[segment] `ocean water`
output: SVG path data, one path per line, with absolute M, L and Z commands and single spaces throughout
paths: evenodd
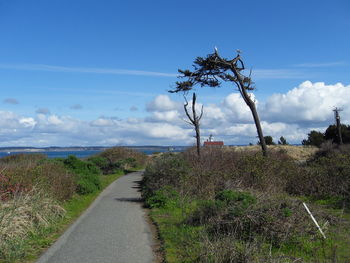
M 69 156 L 70 155 L 74 155 L 78 158 L 86 158 L 99 153 L 103 151 L 99 150 L 87 150 L 83 151 L 82 150 L 78 151 L 45 151 L 35 152 L 38 153 L 47 155 L 48 158 L 65 158 Z M 167 152 L 170 150 L 166 147 L 162 148 L 160 148 L 154 149 L 150 148 L 150 149 L 145 148 L 139 149 L 134 149 L 136 150 L 144 153 L 148 155 L 157 152 Z M 33 154 L 33 152 L 9 152 L 11 153 L 5 152 L 0 152 L 0 158 L 3 157 L 16 154 Z M 174 152 L 178 152 L 183 151 L 183 148 L 177 148 L 172 151 Z

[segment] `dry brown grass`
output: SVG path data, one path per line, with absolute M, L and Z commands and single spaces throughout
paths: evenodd
M 3 257 L 7 258 L 7 255 L 14 252 L 10 250 L 14 243 L 19 242 L 31 233 L 42 227 L 47 227 L 55 220 L 62 217 L 65 213 L 65 210 L 60 206 L 51 198 L 41 190 L 34 187 L 30 192 L 17 195 L 11 200 L 4 202 L 0 202 L 0 259 Z
M 274 152 L 283 152 L 285 153 L 292 158 L 296 160 L 306 160 L 313 156 L 319 148 L 312 146 L 305 146 L 283 145 L 268 145 L 268 150 Z M 261 149 L 262 148 L 258 145 L 254 145 L 252 146 L 238 146 L 226 147 L 225 149 L 229 150 L 233 150 L 237 152 L 253 152 L 260 151 Z

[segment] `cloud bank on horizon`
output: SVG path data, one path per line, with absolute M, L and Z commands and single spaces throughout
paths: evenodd
M 161 94 L 145 104 L 148 116 L 137 118 L 100 117 L 96 119 L 87 121 L 67 116 L 61 116 L 50 113 L 49 109 L 38 109 L 34 116 L 22 116 L 9 111 L 0 111 L 0 146 L 68 146 L 79 145 L 83 146 L 94 145 L 112 146 L 117 145 L 194 145 L 194 132 L 191 126 L 187 124 L 183 108 L 183 102 L 173 100 L 172 96 L 167 94 Z M 285 93 L 274 93 L 264 103 L 257 101 L 257 106 L 265 136 L 270 135 L 277 141 L 280 136 L 284 136 L 290 143 L 300 143 L 311 129 L 323 131 L 327 127 L 334 122 L 332 108 L 337 107 L 343 108 L 342 116 L 342 123 L 350 124 L 350 107 L 346 105 L 350 98 L 350 86 L 339 83 L 328 85 L 322 82 L 313 83 L 306 81 Z M 201 126 L 202 139 L 206 139 L 211 134 L 228 144 L 238 145 L 258 142 L 255 126 L 250 111 L 238 93 L 232 93 L 223 98 L 220 103 L 204 105 L 204 113 Z M 197 109 L 200 109 L 200 102 Z

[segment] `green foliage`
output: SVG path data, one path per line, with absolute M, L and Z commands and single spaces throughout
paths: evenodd
M 242 262 L 288 262 L 292 262 L 299 258 L 305 263 L 317 259 L 320 263 L 334 257 L 340 262 L 348 262 L 343 255 L 333 251 L 336 246 L 344 249 L 347 238 L 343 238 L 334 232 L 335 227 L 349 232 L 349 227 L 333 215 L 334 211 L 324 210 L 320 205 L 335 208 L 347 208 L 349 203 L 350 183 L 349 179 L 350 169 L 350 146 L 335 147 L 324 144 L 317 155 L 303 164 L 299 164 L 282 152 L 270 152 L 267 158 L 255 152 L 239 152 L 228 149 L 203 149 L 201 159 L 197 158 L 195 149 L 190 149 L 182 154 L 167 154 L 156 158 L 146 169 L 143 188 L 143 197 L 151 201 L 150 206 L 154 208 L 155 213 L 159 213 L 160 233 L 166 244 L 164 248 L 171 257 L 167 257 L 168 262 Z M 328 240 L 332 240 L 332 235 L 337 237 L 336 241 L 322 246 L 323 252 L 314 252 L 319 248 L 322 238 L 300 202 L 300 196 L 307 198 L 309 207 L 322 228 L 328 221 L 329 228 L 324 228 Z M 189 229 L 201 229 L 201 241 L 196 236 L 192 239 L 181 239 L 184 245 L 174 241 L 175 233 L 184 233 Z M 162 187 L 176 190 L 176 197 L 172 195 Z M 176 220 L 172 211 L 177 211 Z M 342 213 L 350 210 L 344 209 Z
M 346 207 L 350 208 L 350 148 L 345 145 L 344 146 L 333 148 L 326 150 L 321 149 L 314 159 L 310 160 L 307 164 L 302 173 L 296 174 L 293 175 L 288 182 L 286 189 L 290 194 L 305 195 L 317 200 L 329 200 L 328 204 L 336 208 Z
M 133 150 L 128 148 L 122 147 L 114 147 L 106 150 L 94 156 L 91 156 L 88 160 L 92 162 L 99 167 L 103 174 L 109 174 L 114 173 L 120 171 L 125 171 L 139 167 L 143 167 L 146 163 L 147 157 L 145 154 Z
M 156 159 L 153 163 L 148 166 L 145 171 L 143 181 L 142 180 L 143 195 L 146 199 L 150 197 L 158 190 L 166 186 L 171 187 L 176 190 L 179 190 L 181 183 L 184 179 L 189 173 L 189 169 L 188 165 L 185 161 L 181 155 L 168 153 L 170 154 L 165 154 Z
M 324 136 L 325 140 L 330 140 L 335 143 L 339 143 L 338 133 L 337 126 L 335 125 L 330 125 L 326 130 Z M 341 131 L 343 143 L 350 143 L 350 125 L 347 125 L 341 124 Z
M 87 161 L 83 161 L 77 158 L 76 156 L 71 155 L 64 159 L 63 162 L 67 168 L 73 171 L 74 173 L 79 174 L 84 174 L 88 173 L 89 174 L 93 174 L 97 175 L 100 174 L 100 170 L 99 169 L 94 163 Z
M 248 207 L 256 203 L 256 198 L 253 196 L 248 192 L 240 192 L 229 190 L 223 190 L 225 191 L 218 192 L 215 197 L 216 200 L 219 200 L 226 203 L 226 204 L 229 208 L 229 214 L 232 216 L 238 216 L 242 214 Z
M 229 190 L 224 190 L 217 193 L 214 200 L 206 200 L 200 203 L 197 209 L 189 220 L 193 223 L 207 223 L 214 220 L 212 218 L 231 218 L 239 216 L 243 214 L 245 210 L 252 205 L 256 203 L 256 198 L 248 192 L 240 192 Z
M 44 155 L 38 154 L 21 154 L 17 155 L 9 156 L 0 159 L 0 169 L 2 172 L 0 176 L 0 199 L 7 200 L 18 194 L 28 192 L 35 186 L 46 191 L 47 192 L 56 199 L 61 201 L 69 199 L 75 193 L 75 179 L 71 172 L 67 170 L 61 162 L 46 159 Z
M 163 187 L 163 188 L 156 191 L 155 191 L 153 195 L 146 199 L 146 205 L 151 208 L 155 208 L 156 207 L 158 208 L 168 206 L 173 206 L 175 205 L 177 201 L 179 196 L 178 194 L 173 188 L 169 187 Z
M 275 145 L 274 141 L 273 140 L 272 136 L 264 136 L 264 138 L 266 145 Z
M 320 147 L 322 143 L 326 142 L 325 141 L 324 134 L 322 132 L 318 132 L 318 131 L 313 130 L 309 133 L 308 134 L 308 138 L 303 140 L 302 143 L 304 145 L 312 145 L 318 147 Z
M 95 165 L 102 171 L 104 172 L 108 170 L 109 163 L 107 159 L 101 156 L 95 155 L 96 156 L 92 156 L 88 158 L 88 162 L 89 161 Z
M 64 165 L 69 169 L 75 174 L 77 175 L 77 190 L 76 188 L 77 193 L 82 194 L 82 195 L 94 192 L 100 189 L 101 185 L 99 176 L 101 172 L 97 166 L 93 163 L 88 161 L 83 161 L 74 156 L 70 155 L 65 159 L 63 161 Z
M 50 220 L 48 221 L 49 225 L 41 225 L 33 231 L 29 232 L 25 238 L 19 238 L 7 239 L 5 243 L 0 241 L 0 262 L 30 262 L 34 261 L 49 247 L 54 243 L 59 236 L 61 234 L 80 216 L 83 211 L 87 209 L 90 205 L 100 193 L 99 191 L 86 195 L 75 195 L 67 201 L 63 203 L 66 213 L 64 217 L 55 217 L 58 219 Z M 113 175 L 101 176 L 102 188 L 104 188 L 121 176 L 113 173 Z M 30 202 L 31 205 L 36 206 L 45 199 L 40 198 L 37 200 Z M 52 205 L 57 208 L 58 207 L 55 202 L 49 203 L 45 202 L 44 209 L 46 209 Z M 39 215 L 43 213 L 43 209 L 36 209 L 37 212 Z M 15 222 L 22 223 L 17 220 L 12 220 L 8 222 L 11 224 Z M 20 210 L 22 209 L 17 204 L 17 209 Z M 0 207 L 0 222 L 1 220 L 1 209 Z M 9 234 L 12 236 L 14 235 L 13 231 Z M 36 224 L 43 221 L 37 220 Z M 3 227 L 3 222 L 1 222 L 0 226 Z M 5 236 L 0 235 L 0 239 Z
M 308 138 L 303 140 L 302 143 L 304 145 L 313 145 L 319 147 L 321 147 L 322 143 L 327 142 L 325 141 L 330 141 L 334 143 L 339 143 L 338 133 L 337 126 L 335 125 L 329 125 L 329 126 L 324 133 L 312 130 L 308 135 Z M 350 125 L 347 125 L 341 124 L 341 131 L 343 143 L 346 144 L 350 143 Z
M 286 139 L 282 136 L 281 136 L 278 142 L 279 145 L 288 145 L 289 144 Z
M 83 195 L 87 194 L 92 193 L 100 189 L 100 181 L 99 177 L 93 174 L 79 174 L 79 178 L 77 182 L 77 187 L 76 192 L 79 194 Z

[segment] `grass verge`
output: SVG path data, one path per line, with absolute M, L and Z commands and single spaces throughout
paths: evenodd
M 164 262 L 172 263 L 179 262 L 194 262 L 197 257 L 200 250 L 200 241 L 203 234 L 203 227 L 190 226 L 183 223 L 186 217 L 186 214 L 193 210 L 196 205 L 195 203 L 187 204 L 186 207 L 181 207 L 177 204 L 173 203 L 172 205 L 159 208 L 152 208 L 150 211 L 150 217 L 157 227 L 160 240 L 162 244 L 161 250 L 163 251 Z

